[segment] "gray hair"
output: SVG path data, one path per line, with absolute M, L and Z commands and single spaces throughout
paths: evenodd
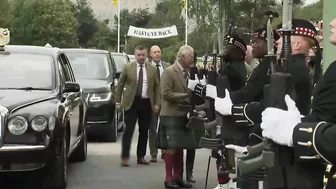
M 188 45 L 185 45 L 181 47 L 180 48 L 178 52 L 176 57 L 176 61 L 180 61 L 182 57 L 185 57 L 188 53 L 192 52 L 193 48 L 192 47 Z

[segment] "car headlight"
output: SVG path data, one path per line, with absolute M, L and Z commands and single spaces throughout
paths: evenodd
M 40 132 L 46 129 L 46 128 L 48 124 L 48 122 L 46 118 L 42 116 L 38 116 L 36 117 L 31 121 L 31 125 L 33 129 L 34 130 L 38 132 Z
M 112 93 L 110 92 L 108 93 L 96 93 L 91 96 L 90 101 L 91 102 L 99 102 L 106 101 L 110 100 Z
M 9 132 L 13 134 L 14 135 L 21 135 L 25 133 L 27 131 L 28 127 L 28 123 L 26 119 L 24 117 L 20 116 L 16 116 L 16 117 L 11 118 L 9 122 L 8 123 L 8 128 Z

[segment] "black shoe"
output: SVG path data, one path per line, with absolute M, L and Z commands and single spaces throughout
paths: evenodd
M 176 183 L 175 181 L 165 181 L 164 184 L 165 188 L 168 189 L 179 189 L 179 187 Z
M 183 180 L 176 180 L 175 183 L 181 188 L 192 188 L 192 184 Z
M 191 171 L 187 171 L 186 176 L 186 181 L 191 183 L 195 183 L 196 181 L 194 177 L 193 176 L 193 172 Z

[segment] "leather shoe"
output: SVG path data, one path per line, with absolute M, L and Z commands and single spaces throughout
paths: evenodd
M 156 156 L 152 156 L 150 162 L 155 163 L 157 162 L 157 157 Z
M 129 167 L 130 166 L 129 161 L 129 159 L 127 158 L 122 158 L 121 162 L 121 166 L 124 167 Z
M 187 183 L 188 182 L 195 183 L 196 181 L 194 177 L 193 178 L 193 174 L 192 171 L 187 171 L 186 176 Z
M 164 184 L 165 188 L 168 189 L 179 189 L 179 186 L 173 181 L 165 181 Z
M 175 183 L 181 188 L 192 188 L 192 184 L 187 182 L 183 180 L 176 180 Z
M 137 164 L 144 165 L 149 165 L 150 163 L 143 158 L 140 158 L 137 160 Z

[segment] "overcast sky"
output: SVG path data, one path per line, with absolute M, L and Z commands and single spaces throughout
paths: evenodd
M 316 2 L 316 0 L 304 0 L 306 1 L 305 4 L 310 4 L 314 2 Z

